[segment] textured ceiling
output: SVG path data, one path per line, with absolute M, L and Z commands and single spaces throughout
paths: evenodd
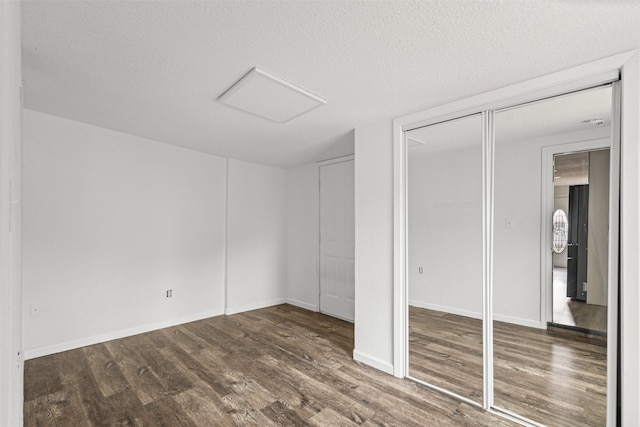
M 213 154 L 278 166 L 290 166 L 316 160 L 336 145 L 348 141 L 353 127 L 377 120 L 396 117 L 634 48 L 640 47 L 640 3 L 634 2 L 516 1 L 330 2 L 135 1 L 105 2 L 23 2 L 23 55 L 25 107 L 40 111 Z M 327 99 L 329 104 L 285 124 L 275 124 L 222 105 L 215 99 L 255 65 Z

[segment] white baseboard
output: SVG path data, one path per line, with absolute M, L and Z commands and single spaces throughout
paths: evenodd
M 301 301 L 295 299 L 287 298 L 285 303 L 292 305 L 308 310 L 315 312 L 318 312 L 318 308 L 316 304 L 311 304 Z
M 278 299 L 269 301 L 256 303 L 248 305 L 238 307 L 230 308 L 226 308 L 224 312 L 225 315 L 230 315 L 248 311 L 269 307 L 286 303 L 288 301 L 284 298 Z
M 353 360 L 357 361 L 367 365 L 391 375 L 394 373 L 393 365 L 385 361 L 374 356 L 368 355 L 357 350 L 353 350 Z
M 482 319 L 482 312 L 475 312 L 457 308 L 453 307 L 444 306 L 413 300 L 409 300 L 409 305 L 411 306 L 442 312 L 453 314 L 476 319 Z
M 495 322 L 496 321 L 507 323 L 514 324 L 526 327 L 534 328 L 539 329 L 546 329 L 547 327 L 546 322 L 541 322 L 537 320 L 526 319 L 522 318 L 504 315 L 498 314 L 494 314 L 493 318 Z
M 107 333 L 71 341 L 33 349 L 25 350 L 24 359 L 27 360 L 88 346 L 152 331 L 208 318 L 225 314 L 223 309 L 218 309 L 209 311 L 196 313 L 181 317 L 127 329 Z
M 482 319 L 482 313 L 464 310 L 453 307 L 442 306 L 423 302 L 414 300 L 409 300 L 409 305 L 415 307 L 427 309 L 477 319 Z M 546 329 L 546 322 L 540 322 L 540 321 L 498 314 L 493 314 L 493 320 L 528 327 L 539 329 Z

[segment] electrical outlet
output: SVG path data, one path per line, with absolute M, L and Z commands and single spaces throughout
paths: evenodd
M 40 308 L 36 305 L 32 305 L 34 304 L 30 305 L 30 316 L 31 318 L 35 318 L 40 317 Z

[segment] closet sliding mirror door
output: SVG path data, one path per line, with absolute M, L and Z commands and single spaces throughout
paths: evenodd
M 483 376 L 482 325 L 483 291 L 482 284 L 483 271 L 482 150 L 482 116 L 477 114 L 408 131 L 405 136 L 407 147 L 407 269 L 409 312 L 408 362 L 409 377 L 441 388 L 482 405 Z
M 494 406 L 548 426 L 606 426 L 607 382 L 607 318 L 609 287 L 608 269 L 610 244 L 617 245 L 617 235 L 609 234 L 610 170 L 617 170 L 617 163 L 610 163 L 612 100 L 611 85 L 539 101 L 495 113 L 493 289 Z

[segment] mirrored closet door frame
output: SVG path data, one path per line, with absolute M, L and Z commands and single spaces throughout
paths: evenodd
M 494 116 L 496 112 L 614 82 L 614 107 L 612 112 L 614 119 L 611 149 L 612 159 L 620 159 L 620 87 L 621 65 L 629 58 L 623 54 L 617 56 L 555 74 L 548 78 L 541 78 L 401 118 L 394 121 L 394 362 L 394 376 L 412 378 L 408 368 L 408 306 L 407 273 L 407 155 L 406 132 L 422 127 L 480 113 L 483 121 L 482 135 L 483 143 L 482 154 L 483 270 L 483 401 L 481 405 L 440 387 L 431 387 L 474 406 L 483 408 L 526 425 L 541 425 L 494 405 L 493 382 L 493 313 L 492 309 L 493 293 L 493 218 L 494 134 Z M 607 377 L 607 426 L 616 426 L 618 304 L 612 304 L 608 314 Z M 618 245 L 610 244 L 610 256 L 609 283 L 618 285 Z M 610 202 L 612 223 L 610 235 L 618 236 L 618 197 L 612 197 Z M 612 161 L 612 196 L 618 196 L 619 160 Z M 618 286 L 609 286 L 609 301 L 618 301 Z M 540 312 L 541 320 L 546 320 L 546 313 Z M 541 298 L 546 298 L 545 292 L 541 292 Z M 432 386 L 421 380 L 415 380 L 421 383 Z M 541 307 L 547 306 L 541 300 Z

